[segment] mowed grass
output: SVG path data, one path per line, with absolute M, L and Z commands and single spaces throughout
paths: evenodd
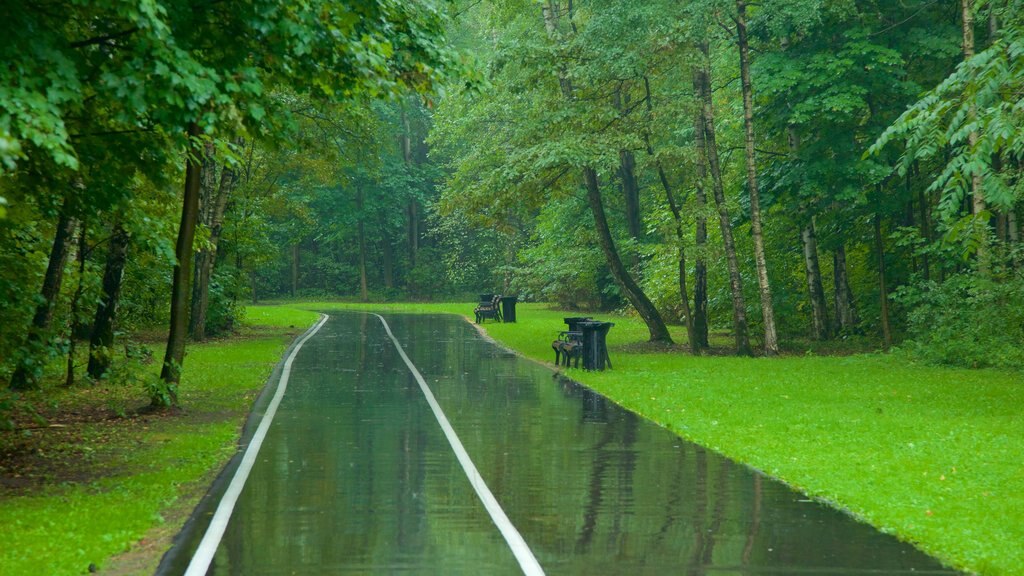
M 830 502 L 877 527 L 910 542 L 954 567 L 983 574 L 1000 575 L 1024 574 L 1024 380 L 1022 372 L 955 369 L 918 365 L 902 354 L 869 354 L 839 357 L 793 356 L 772 359 L 719 356 L 698 357 L 646 347 L 647 330 L 639 320 L 598 314 L 595 318 L 616 322 L 608 337 L 614 369 L 597 374 L 569 368 L 567 374 L 627 408 L 691 440 L 780 479 L 811 496 Z M 540 304 L 519 304 L 517 324 L 484 323 L 488 335 L 535 361 L 554 362 L 550 343 L 564 326 L 561 318 L 579 314 L 552 310 Z M 472 317 L 473 304 L 354 305 L 301 303 L 294 306 L 320 310 L 339 308 L 422 313 L 454 313 Z M 686 341 L 682 329 L 672 329 L 677 342 Z
M 0 574 L 7 576 L 67 575 L 87 573 L 91 565 L 118 573 L 151 574 L 171 539 L 217 472 L 235 452 L 241 428 L 252 403 L 292 338 L 315 321 L 316 313 L 282 308 L 259 308 L 252 311 L 238 337 L 188 347 L 180 393 L 182 410 L 176 413 L 135 416 L 135 409 L 149 402 L 141 388 L 101 384 L 39 394 L 55 414 L 110 410 L 123 413 L 120 418 L 75 421 L 57 431 L 72 434 L 74 446 L 53 446 L 68 453 L 52 465 L 73 470 L 55 468 L 55 479 L 29 490 L 0 492 L 0 523 L 5 532 L 0 550 Z M 127 561 L 114 557 L 130 549 L 153 548 Z M 81 478 L 74 478 L 74 467 L 82 468 Z M 159 361 L 147 367 L 156 375 Z M 44 429 L 34 434 L 52 434 Z

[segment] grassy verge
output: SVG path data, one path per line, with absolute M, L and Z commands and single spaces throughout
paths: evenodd
M 1024 400 L 1021 372 L 953 369 L 918 365 L 900 354 L 833 357 L 791 356 L 774 359 L 693 356 L 645 347 L 646 329 L 637 320 L 597 315 L 617 323 L 608 336 L 614 369 L 598 374 L 569 369 L 569 375 L 628 408 L 692 440 L 781 479 L 809 495 L 826 500 L 885 531 L 912 542 L 952 566 L 969 571 L 995 575 L 1021 574 L 1024 558 L 1024 419 L 1019 416 Z M 520 305 L 517 324 L 486 323 L 490 336 L 530 358 L 549 363 L 554 359 L 549 345 L 568 314 L 531 304 Z M 471 314 L 472 304 L 368 305 L 378 310 Z M 368 306 L 301 303 L 293 306 L 313 309 L 364 308 Z M 673 332 L 678 342 L 686 340 L 681 330 Z
M 54 388 L 25 398 L 46 420 L 45 424 L 0 436 L 0 481 L 0 525 L 5 527 L 4 543 L 0 548 L 0 573 L 6 575 L 85 574 L 91 565 L 113 574 L 151 574 L 173 535 L 178 530 L 212 478 L 234 452 L 241 425 L 253 401 L 290 340 L 314 321 L 317 315 L 307 311 L 270 307 L 251 308 L 244 326 L 235 338 L 189 346 L 180 391 L 182 410 L 171 413 L 147 414 L 138 410 L 149 401 L 139 385 L 103 383 L 94 387 Z M 158 373 L 158 361 L 145 368 Z

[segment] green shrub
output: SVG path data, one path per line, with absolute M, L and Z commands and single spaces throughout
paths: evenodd
M 909 336 L 908 348 L 927 361 L 940 364 L 974 367 L 1019 367 L 1024 365 L 1024 277 L 1018 272 L 1005 279 L 995 279 L 970 272 L 953 275 L 940 284 L 932 281 L 901 289 L 895 298 L 908 308 Z

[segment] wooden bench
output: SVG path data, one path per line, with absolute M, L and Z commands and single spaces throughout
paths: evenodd
M 502 320 L 500 302 L 501 304 L 501 295 L 494 295 L 490 301 L 481 302 L 474 310 L 475 322 L 478 324 L 482 323 L 486 318 L 492 318 L 500 322 Z
M 552 342 L 552 347 L 555 353 L 555 361 L 556 365 L 563 365 L 568 368 L 574 360 L 574 367 L 578 368 L 583 349 L 582 332 L 574 331 L 562 331 L 556 340 Z

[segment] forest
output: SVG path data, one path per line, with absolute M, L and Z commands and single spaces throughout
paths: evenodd
M 928 362 L 975 367 L 1018 367 L 1024 359 L 1024 281 L 1019 222 L 1024 152 L 1024 11 L 1018 0 L 761 0 L 618 1 L 604 0 L 289 2 L 266 0 L 195 5 L 184 0 L 69 2 L 7 3 L 0 88 L 0 371 L 3 412 L 17 404 L 20 391 L 126 377 L 117 364 L 141 350 L 132 340 L 137 333 L 166 334 L 161 378 L 143 383 L 155 406 L 175 405 L 186 344 L 230 334 L 248 304 L 285 298 L 471 302 L 479 292 L 498 292 L 571 310 L 614 311 L 643 319 L 653 345 L 675 345 L 678 354 L 774 355 L 901 348 Z M 667 325 L 685 325 L 686 342 L 672 342 Z

